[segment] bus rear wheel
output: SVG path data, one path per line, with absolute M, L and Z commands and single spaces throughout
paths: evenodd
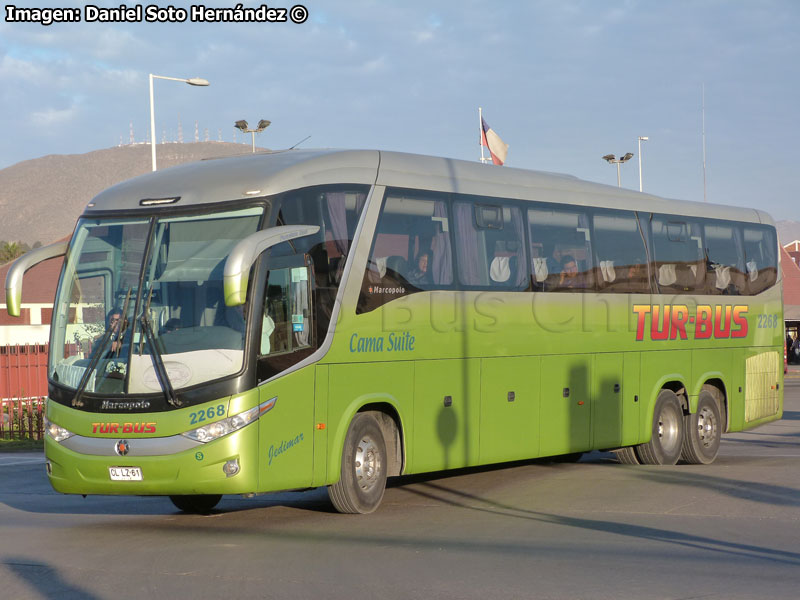
M 681 457 L 683 461 L 692 464 L 709 464 L 714 461 L 718 453 L 721 439 L 722 425 L 719 406 L 710 391 L 702 390 L 699 395 L 696 413 L 685 415 L 685 422 Z
M 636 446 L 636 454 L 641 464 L 652 465 L 672 465 L 676 464 L 681 455 L 684 424 L 684 416 L 680 401 L 673 391 L 665 389 L 660 392 L 655 405 L 653 417 L 651 441 Z
M 328 487 L 329 497 L 335 509 L 340 513 L 355 514 L 366 514 L 375 511 L 383 498 L 387 476 L 387 457 L 385 441 L 379 424 L 372 412 L 358 413 L 351 422 L 344 444 L 342 456 L 340 481 Z
M 171 495 L 169 497 L 173 504 L 180 510 L 186 513 L 193 514 L 207 514 L 216 507 L 222 497 L 221 495 Z

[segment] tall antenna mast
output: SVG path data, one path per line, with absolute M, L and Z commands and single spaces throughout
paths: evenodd
M 704 89 L 704 82 L 701 87 L 702 95 L 702 136 L 703 168 L 703 198 L 704 202 L 707 202 L 706 184 L 706 147 L 705 124 L 705 112 Z

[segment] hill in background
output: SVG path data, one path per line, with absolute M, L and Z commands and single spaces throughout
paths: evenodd
M 18 163 L 0 171 L 0 240 L 22 242 L 32 245 L 37 241 L 47 244 L 71 234 L 77 219 L 91 199 L 101 191 L 117 183 L 151 171 L 151 148 L 149 144 L 136 144 L 72 155 L 51 155 Z M 157 146 L 157 158 L 159 170 L 180 164 L 211 158 L 252 152 L 251 145 L 220 142 L 164 143 Z
M 71 234 L 76 220 L 90 200 L 101 191 L 120 182 L 151 171 L 151 149 L 149 144 L 135 144 L 75 155 L 52 155 L 18 163 L 0 171 L 0 241 L 18 241 L 32 245 L 37 241 L 47 244 Z M 208 158 L 250 153 L 251 145 L 220 142 L 164 143 L 157 146 L 159 169 Z M 782 245 L 800 238 L 800 221 L 778 221 L 777 228 Z

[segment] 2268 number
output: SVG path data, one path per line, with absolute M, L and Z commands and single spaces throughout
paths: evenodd
M 778 326 L 780 322 L 779 315 L 775 314 L 767 314 L 769 315 L 760 314 L 758 317 L 758 321 L 757 328 L 774 328 Z
M 226 413 L 226 409 L 224 403 L 204 410 L 191 413 L 190 416 L 190 425 L 194 425 L 211 419 L 224 417 Z

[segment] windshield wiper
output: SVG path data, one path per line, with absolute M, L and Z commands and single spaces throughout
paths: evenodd
M 81 399 L 90 378 L 101 358 L 105 354 L 106 348 L 114 333 L 114 327 L 108 327 L 100 341 L 91 359 L 82 376 L 71 403 L 73 407 L 83 407 Z M 119 330 L 120 332 L 117 338 L 119 345 L 116 352 L 118 356 L 122 343 L 123 337 L 127 323 L 127 311 L 131 294 L 132 288 L 129 286 L 123 308 Z
M 161 352 L 157 346 L 154 333 L 148 317 L 150 302 L 152 295 L 152 288 L 145 309 L 141 317 L 142 330 L 151 349 L 151 353 L 157 378 L 165 394 L 168 403 L 175 407 L 180 407 L 184 404 L 177 397 L 168 375 Z M 140 354 L 141 352 L 141 343 L 140 345 Z

